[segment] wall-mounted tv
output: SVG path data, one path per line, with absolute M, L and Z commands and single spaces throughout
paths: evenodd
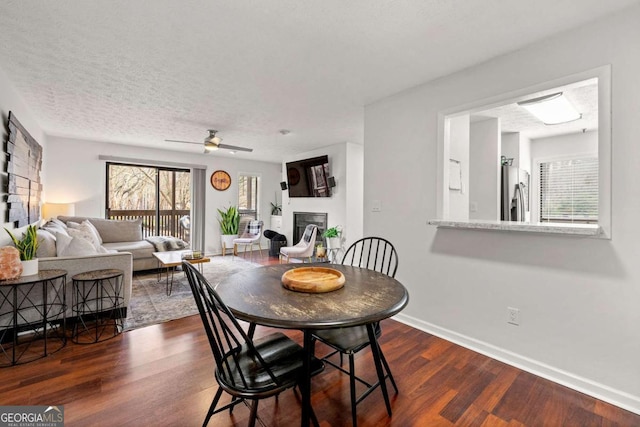
M 286 164 L 288 186 L 289 197 L 331 197 L 331 190 L 328 181 L 329 175 L 329 170 L 328 155 L 316 157 L 292 162 Z

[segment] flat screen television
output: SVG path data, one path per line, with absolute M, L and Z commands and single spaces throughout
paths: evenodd
M 328 155 L 316 157 L 292 162 L 288 162 L 286 165 L 289 197 L 331 197 L 331 189 L 328 182 L 329 175 L 329 170 Z

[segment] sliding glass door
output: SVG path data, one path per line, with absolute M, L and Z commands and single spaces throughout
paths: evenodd
M 105 217 L 109 219 L 133 219 L 142 218 L 143 230 L 143 236 L 160 235 L 171 235 L 190 242 L 191 189 L 191 175 L 189 170 L 127 164 L 107 163 L 106 196 L 106 208 Z

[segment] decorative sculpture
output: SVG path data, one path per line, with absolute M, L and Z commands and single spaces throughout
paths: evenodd
M 16 248 L 9 246 L 0 247 L 0 280 L 6 280 L 15 279 L 21 276 L 23 268 L 20 258 L 20 253 Z

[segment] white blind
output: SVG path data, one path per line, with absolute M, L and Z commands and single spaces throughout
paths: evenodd
M 540 217 L 542 222 L 574 222 L 589 223 L 598 221 L 598 158 L 581 158 L 575 159 L 540 163 Z

